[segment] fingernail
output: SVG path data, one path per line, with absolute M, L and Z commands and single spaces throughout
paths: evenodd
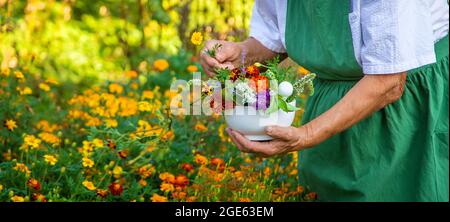
M 266 127 L 266 133 L 271 133 L 273 129 L 273 128 L 269 126 L 270 127 Z

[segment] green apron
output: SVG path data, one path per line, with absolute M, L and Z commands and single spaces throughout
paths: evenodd
M 428 65 L 409 71 L 403 96 L 394 103 L 389 105 L 343 132 L 332 137 L 312 148 L 299 152 L 299 173 L 300 183 L 305 185 L 318 194 L 319 200 L 326 201 L 449 201 L 448 118 L 449 114 L 448 103 L 448 77 L 449 73 L 448 36 L 435 44 L 437 63 Z M 355 58 L 349 21 L 350 1 L 310 0 L 288 0 L 286 32 L 285 38 L 288 54 L 295 61 L 318 75 L 315 81 L 315 94 L 308 99 L 302 123 L 307 123 L 330 108 L 344 96 L 363 76 L 362 70 Z

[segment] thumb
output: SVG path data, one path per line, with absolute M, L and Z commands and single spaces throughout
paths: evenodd
M 272 126 L 268 126 L 267 128 L 266 126 L 266 134 L 274 138 L 284 140 L 292 140 L 295 135 L 295 128 L 291 127 Z

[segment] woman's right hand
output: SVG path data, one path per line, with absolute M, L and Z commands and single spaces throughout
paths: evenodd
M 218 68 L 224 68 L 233 69 L 236 67 L 240 66 L 241 61 L 242 45 L 239 43 L 226 41 L 216 40 L 211 40 L 206 42 L 205 47 L 201 50 L 200 62 L 203 69 L 205 73 L 211 77 L 215 75 L 214 70 Z M 205 52 L 208 50 L 213 49 L 216 44 L 222 45 L 216 51 L 215 57 L 212 57 Z

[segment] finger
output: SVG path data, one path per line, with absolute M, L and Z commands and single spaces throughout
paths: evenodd
M 231 139 L 238 149 L 242 151 L 243 152 L 247 153 L 250 151 L 241 145 L 236 139 L 232 133 L 232 130 L 228 128 L 227 127 L 226 131 L 230 136 Z
M 241 134 L 239 132 L 233 131 L 232 132 L 237 142 L 239 142 L 242 146 L 246 148 L 250 151 L 252 152 L 266 154 L 270 154 L 273 152 L 275 143 L 271 142 L 257 142 L 251 141 L 246 138 Z
M 266 130 L 266 134 L 274 138 L 275 138 L 287 141 L 291 140 L 295 137 L 297 136 L 296 133 L 295 128 L 291 127 L 270 126 L 267 126 L 265 132 Z
M 214 75 L 214 73 L 206 63 L 205 63 L 202 59 L 200 63 L 201 65 L 203 70 L 208 76 L 213 77 Z
M 220 64 L 220 68 L 225 68 L 231 70 L 232 70 L 236 67 L 232 64 L 234 63 L 229 62 L 225 62 L 225 63 Z
M 223 62 L 234 60 L 238 53 L 238 51 L 232 44 L 228 43 L 224 42 L 226 43 L 222 43 L 222 47 L 218 48 L 215 58 L 217 59 L 219 63 L 225 63 Z

